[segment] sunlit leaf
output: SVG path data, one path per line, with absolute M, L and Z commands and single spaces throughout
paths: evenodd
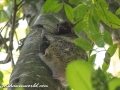
M 104 62 L 102 65 L 102 69 L 105 73 L 108 69 L 109 67 L 109 65 Z
M 78 6 L 74 8 L 73 13 L 74 19 L 76 22 L 82 20 L 80 19 L 84 19 L 83 18 L 87 12 L 87 5 L 81 4 L 78 5 Z
M 77 4 L 81 2 L 85 1 L 87 0 L 70 0 L 68 1 L 72 4 Z
M 110 46 L 107 51 L 110 55 L 110 56 L 114 56 L 113 55 L 115 52 L 117 48 L 117 44 L 114 44 Z
M 0 23 L 3 22 L 7 21 L 9 17 L 7 13 L 3 10 L 1 10 L 0 13 Z
M 85 32 L 91 40 L 92 41 L 99 47 L 103 47 L 104 45 L 104 40 L 102 35 L 99 30 L 98 22 L 95 21 L 91 14 L 90 15 L 89 13 L 87 18 L 86 15 L 83 21 L 87 24 L 86 25 L 84 29 Z
M 93 63 L 94 62 L 96 58 L 96 54 L 93 54 L 93 55 L 89 57 L 88 61 L 91 63 Z
M 73 14 L 73 9 L 70 5 L 66 4 L 64 4 L 64 8 L 67 18 L 73 23 L 74 23 Z
M 68 64 L 67 68 L 66 69 L 66 76 L 68 83 L 72 89 L 77 90 L 81 90 L 79 89 L 84 90 L 93 90 L 91 83 L 91 77 L 93 70 L 93 68 L 91 64 L 87 62 L 86 62 L 83 60 L 77 60 L 75 61 L 74 61 Z
M 108 90 L 107 79 L 103 71 L 99 68 L 93 72 L 92 75 L 91 79 L 92 81 L 92 85 L 94 89 L 92 90 Z
M 45 14 L 52 11 L 53 7 L 58 3 L 58 0 L 47 0 L 44 4 L 42 8 L 42 9 Z
M 116 11 L 116 15 L 120 15 L 120 8 Z
M 78 46 L 82 48 L 83 50 L 88 51 L 93 49 L 93 47 L 90 43 L 90 42 L 83 38 L 78 38 L 74 40 L 74 43 Z
M 107 44 L 112 45 L 113 43 L 112 42 L 112 38 L 110 33 L 106 30 L 104 30 L 103 34 L 104 40 Z
M 105 10 L 103 10 L 102 8 L 96 11 L 98 11 L 98 14 L 101 20 L 107 25 L 113 28 L 120 28 L 120 19 L 115 15 L 109 11 Z
M 92 39 L 98 47 L 104 47 L 104 40 L 102 35 L 99 31 L 98 33 L 96 33 L 90 37 L 92 37 Z
M 53 7 L 52 12 L 55 12 L 56 13 L 62 9 L 63 5 L 62 3 L 58 4 L 57 4 Z
M 120 47 L 118 52 L 119 54 L 119 60 L 120 58 Z
M 105 10 L 109 9 L 108 8 L 108 5 L 106 1 L 104 0 L 94 0 L 97 8 L 101 8 L 101 7 Z
M 109 90 L 118 90 L 120 89 L 116 89 L 119 85 L 120 87 L 120 78 L 113 78 L 113 79 L 109 81 L 108 86 L 109 86 Z
M 0 84 L 2 84 L 3 80 L 3 74 L 0 70 Z
M 24 90 L 24 88 L 22 87 L 18 87 L 14 90 Z
M 86 26 L 84 22 L 79 22 L 74 28 L 74 29 L 76 32 L 78 34 L 83 31 L 84 27 Z

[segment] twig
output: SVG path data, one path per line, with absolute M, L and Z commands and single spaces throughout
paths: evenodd
M 16 19 L 17 7 L 18 9 L 17 5 L 16 0 L 14 0 L 14 6 L 13 11 L 12 24 L 10 37 L 10 41 L 8 53 L 11 57 L 13 56 L 12 52 L 13 48 L 13 40 L 15 29 L 15 23 Z
M 0 37 L 3 44 L 5 45 L 6 51 L 8 51 L 8 47 L 5 40 L 4 39 L 1 34 L 0 32 Z
M 8 24 L 11 20 L 11 17 L 4 26 L 3 29 L 1 26 L 0 30 L 0 34 L 3 30 Z

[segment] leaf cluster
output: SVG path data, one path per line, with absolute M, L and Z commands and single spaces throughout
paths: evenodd
M 119 29 L 120 27 L 120 19 L 116 16 L 119 15 L 120 15 L 120 9 L 119 7 L 114 15 L 110 10 L 109 12 L 109 7 L 108 3 L 104 0 L 69 0 L 69 3 L 71 4 L 66 3 L 65 0 L 61 0 L 64 2 L 60 2 L 57 0 L 47 0 L 43 6 L 43 8 L 42 9 L 45 14 L 48 13 L 56 13 L 60 11 L 61 9 L 65 9 L 64 10 L 68 19 L 71 23 L 75 25 L 73 29 L 74 29 L 77 34 L 79 34 L 82 32 L 84 32 L 87 36 L 89 39 L 89 40 L 85 38 L 76 38 L 74 41 L 75 44 L 79 47 L 86 51 L 92 52 L 90 51 L 95 51 L 91 42 L 98 46 L 104 48 L 107 43 L 109 46 L 108 50 L 104 49 L 106 51 L 104 61 L 102 67 L 102 69 L 94 70 L 94 66 L 93 64 L 96 57 L 96 55 L 98 52 L 89 57 L 88 62 L 81 61 L 78 60 L 68 64 L 66 71 L 66 75 L 69 86 L 71 86 L 67 89 L 70 90 L 69 88 L 71 87 L 74 90 L 119 90 L 119 85 L 120 87 L 119 81 L 120 79 L 118 78 L 113 78 L 110 74 L 106 72 L 110 64 L 110 59 L 114 54 L 115 53 L 117 48 L 118 48 L 118 44 L 114 43 L 113 42 L 111 34 L 112 33 L 107 30 L 100 31 L 100 23 L 102 22 L 109 27 L 115 29 Z M 119 51 L 119 58 L 120 56 L 120 49 Z

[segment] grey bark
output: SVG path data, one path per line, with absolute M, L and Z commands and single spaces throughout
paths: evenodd
M 62 90 L 64 89 L 58 80 L 54 79 L 52 76 L 52 72 L 46 64 L 42 61 L 38 55 L 41 41 L 41 31 L 44 29 L 36 26 L 39 24 L 43 25 L 45 29 L 49 31 L 47 32 L 50 32 L 54 30 L 56 23 L 60 22 L 57 19 L 50 14 L 51 15 L 43 15 L 41 12 L 41 8 L 43 4 L 46 1 L 42 0 L 38 0 L 36 1 L 32 1 L 27 3 L 23 6 L 23 10 L 28 22 L 29 26 L 32 27 L 29 34 L 26 38 L 24 42 L 24 45 L 22 49 L 21 53 L 19 57 L 16 65 L 13 70 L 10 78 L 10 82 L 9 85 L 34 85 L 35 83 L 41 85 L 46 85 L 49 87 L 25 87 L 24 90 Z M 15 87 L 9 87 L 8 90 L 15 90 Z

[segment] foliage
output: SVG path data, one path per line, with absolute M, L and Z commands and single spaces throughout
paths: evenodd
M 7 56 L 5 60 L 4 61 L 0 61 L 0 64 L 4 64 L 8 62 L 11 61 L 11 60 L 13 56 L 12 52 L 13 50 L 14 45 L 13 44 L 13 39 L 14 37 L 16 42 L 17 40 L 18 44 L 18 49 L 20 45 L 20 44 L 18 40 L 18 34 L 16 30 L 17 29 L 19 24 L 19 20 L 24 19 L 24 18 L 21 7 L 22 7 L 24 0 L 20 1 L 22 0 L 1 0 L 0 3 L 0 23 L 2 24 L 7 23 L 3 26 L 4 25 L 1 25 L 0 30 L 0 51 L 4 50 L 5 51 L 6 49 Z M 16 53 L 18 53 L 17 51 Z M 6 60 L 7 62 L 5 62 Z
M 0 90 L 4 90 L 3 89 L 2 87 L 4 86 L 2 86 L 3 80 L 3 74 L 0 70 Z
M 85 32 L 85 33 L 88 37 L 92 43 L 93 43 L 99 47 L 104 47 L 107 43 L 110 47 L 106 50 L 107 49 L 103 49 L 106 51 L 104 61 L 101 69 L 94 70 L 94 64 L 93 64 L 96 57 L 96 54 L 93 54 L 93 55 L 89 57 L 88 62 L 84 62 L 83 60 L 77 60 L 73 62 L 69 63 L 66 69 L 66 77 L 69 84 L 69 87 L 74 90 L 119 90 L 120 86 L 119 81 L 120 79 L 118 78 L 112 78 L 114 77 L 110 74 L 106 72 L 110 64 L 110 59 L 114 54 L 117 48 L 117 44 L 113 44 L 111 33 L 107 31 L 109 30 L 103 30 L 105 31 L 101 32 L 99 26 L 101 22 L 101 21 L 109 27 L 115 29 L 119 29 L 120 27 L 120 19 L 115 15 L 120 15 L 120 9 L 119 7 L 115 14 L 113 14 L 110 10 L 109 12 L 109 7 L 108 3 L 104 0 L 69 0 L 70 5 L 65 2 L 58 3 L 58 0 L 47 0 L 44 5 L 43 8 L 43 12 L 46 13 L 50 13 L 54 12 L 55 13 L 61 10 L 62 6 L 63 7 L 67 17 L 69 21 L 75 25 L 74 28 L 75 32 L 78 34 L 82 33 L 80 32 Z M 93 46 L 87 39 L 83 38 L 76 38 L 74 41 L 75 44 L 83 49 L 83 50 L 91 52 L 91 50 L 94 51 Z M 60 7 L 55 11 L 53 10 L 55 9 L 52 9 L 56 7 Z M 120 56 L 120 49 L 119 51 L 119 58 Z M 55 4 L 55 6 L 50 5 L 52 4 Z
M 3 57 L 1 53 L 1 56 L 2 58 L 0 58 L 0 64 L 5 64 L 11 61 L 12 59 L 13 61 L 14 62 L 13 57 L 15 56 L 12 54 L 16 54 L 16 56 L 19 52 L 16 51 L 13 44 L 13 39 L 14 37 L 14 41 L 20 42 L 18 40 L 18 35 L 17 31 L 18 32 L 16 29 L 18 28 L 19 22 L 18 24 L 19 20 L 23 19 L 22 9 L 21 8 L 23 4 L 23 0 L 0 0 L 0 52 L 5 52 L 6 50 L 7 57 L 6 55 L 5 60 L 2 60 L 2 59 Z M 6 84 L 4 86 L 7 84 L 8 84 L 9 77 L 8 76 L 11 75 L 7 73 L 7 74 L 3 72 L 3 73 L 2 75 L 0 71 L 0 82 L 1 86 L 2 84 Z M 5 77 L 4 82 L 3 81 L 3 80 L 3 75 L 4 73 L 4 79 Z M 11 51 L 15 50 L 15 53 Z M 0 90 L 2 90 L 4 89 L 2 88 L 0 88 Z M 14 67 L 14 64 L 13 62 L 12 64 Z M 5 87 L 4 90 L 7 90 L 6 89 Z M 19 42 L 18 45 L 19 47 Z M 5 78 L 6 77 L 7 75 L 7 78 Z

